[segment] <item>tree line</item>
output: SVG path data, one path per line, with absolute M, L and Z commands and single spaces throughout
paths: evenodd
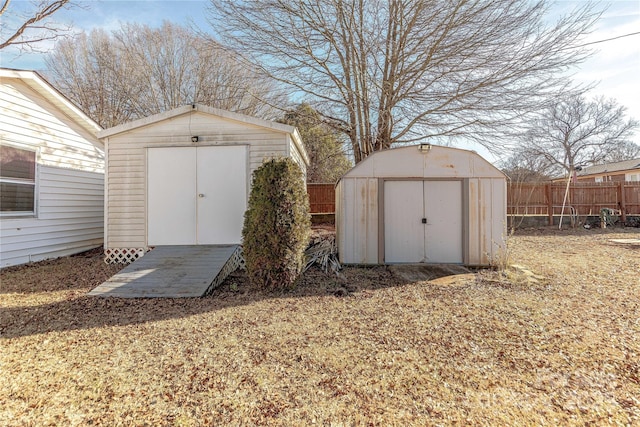
M 512 152 L 504 167 L 550 174 L 573 170 L 580 164 L 640 155 L 640 150 L 630 139 L 638 123 L 625 117 L 625 109 L 613 100 L 587 97 L 591 87 L 574 85 L 566 74 L 590 55 L 583 41 L 603 12 L 595 3 L 585 2 L 568 14 L 551 21 L 548 1 L 476 0 L 303 0 L 296 2 L 281 0 L 210 0 L 207 17 L 214 32 L 196 31 L 167 22 L 158 28 L 127 22 L 111 33 L 98 29 L 58 41 L 46 62 L 51 82 L 105 128 L 193 102 L 268 119 L 275 119 L 299 127 L 317 170 L 311 169 L 314 180 L 334 180 L 349 164 L 349 158 L 358 163 L 372 153 L 399 145 L 418 142 L 455 145 L 459 141 L 473 141 L 496 153 Z M 20 35 L 2 35 L 4 43 L 17 43 L 26 32 L 22 26 Z

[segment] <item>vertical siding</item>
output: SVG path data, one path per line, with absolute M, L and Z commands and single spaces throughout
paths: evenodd
M 346 239 L 346 232 L 348 228 L 345 221 L 343 212 L 345 207 L 344 192 L 344 180 L 340 180 L 336 185 L 335 190 L 335 220 L 336 242 L 339 260 L 344 263 L 343 255 L 346 255 L 345 245 Z
M 96 137 L 88 133 L 32 89 L 15 79 L 4 79 L 0 85 L 0 142 L 38 150 L 36 184 L 36 215 L 29 217 L 3 217 L 0 221 L 0 263 L 2 267 L 77 253 L 101 245 L 103 240 L 104 154 Z
M 505 256 L 507 233 L 507 220 L 506 211 L 507 204 L 506 197 L 507 199 L 506 181 L 498 179 L 491 179 L 492 198 L 489 200 L 492 204 L 492 233 L 494 237 L 492 243 L 492 249 L 491 253 L 492 259 L 487 261 L 494 262 L 500 258 Z
M 500 256 L 505 244 L 506 232 L 506 184 L 504 180 L 493 178 L 470 178 L 469 183 L 469 216 L 468 220 L 469 238 L 468 244 L 469 252 L 468 265 L 488 265 Z
M 378 180 L 374 178 L 343 178 L 338 185 L 336 200 L 336 222 L 339 234 L 338 241 L 338 246 L 340 261 L 349 264 L 378 264 L 378 227 L 379 223 L 378 212 Z
M 480 198 L 479 179 L 475 178 L 470 178 L 468 181 L 468 218 L 466 218 L 468 230 L 468 257 L 465 263 L 472 265 L 477 265 L 481 264 L 481 235 L 482 231 L 479 219 L 481 215 L 480 208 Z
M 215 145 L 249 145 L 247 182 L 251 181 L 251 174 L 263 163 L 264 159 L 287 156 L 289 140 L 287 134 L 194 111 L 195 112 L 171 118 L 105 138 L 108 159 L 106 231 L 107 240 L 104 245 L 108 248 L 147 248 L 146 229 L 147 208 L 146 177 L 147 172 L 146 157 L 146 147 L 210 146 Z M 198 143 L 193 144 L 190 137 L 197 135 L 199 139 Z

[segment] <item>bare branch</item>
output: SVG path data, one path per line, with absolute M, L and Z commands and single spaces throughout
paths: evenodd
M 228 48 L 239 53 L 247 63 L 258 64 L 269 76 L 288 87 L 297 97 L 306 99 L 349 137 L 357 162 L 374 151 L 420 139 L 473 138 L 492 148 L 499 146 L 500 139 L 517 132 L 515 128 L 526 114 L 542 109 L 550 97 L 564 92 L 566 83 L 561 73 L 586 58 L 588 51 L 576 48 L 600 15 L 589 3 L 551 25 L 546 25 L 547 1 L 494 0 L 478 1 L 457 0 L 444 2 L 433 0 L 304 0 L 293 2 L 282 0 L 211 0 L 210 21 Z
M 0 16 L 3 16 L 0 34 L 0 50 L 4 49 L 10 46 L 15 46 L 23 50 L 27 49 L 35 51 L 39 51 L 39 45 L 43 42 L 56 40 L 67 35 L 70 27 L 54 23 L 50 18 L 61 9 L 67 9 L 74 5 L 70 0 L 40 1 L 32 3 L 33 7 L 25 14 L 11 13 L 10 4 L 10 0 L 6 0 L 0 10 Z

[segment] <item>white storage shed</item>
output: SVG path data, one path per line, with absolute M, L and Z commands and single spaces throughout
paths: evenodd
M 250 189 L 251 173 L 268 158 L 291 157 L 305 173 L 309 160 L 297 130 L 293 127 L 205 106 L 195 104 L 185 106 L 105 130 L 98 134 L 105 146 L 107 160 L 105 206 L 105 253 L 107 262 L 129 262 L 142 255 L 153 246 L 165 245 L 241 244 L 241 231 Z
M 491 264 L 503 252 L 506 235 L 506 178 L 503 173 L 473 151 L 423 144 L 378 152 L 368 157 L 345 174 L 336 185 L 336 235 L 340 262 L 347 264 L 437 263 L 476 266 Z
M 104 153 L 102 144 L 95 135 L 100 127 L 38 74 L 32 71 L 0 68 L 0 267 L 4 267 L 77 253 L 102 245 L 103 239 Z

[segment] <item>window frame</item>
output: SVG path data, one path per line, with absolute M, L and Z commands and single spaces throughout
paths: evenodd
M 38 147 L 28 146 L 2 142 L 1 145 L 15 149 L 33 153 L 34 159 L 34 176 L 33 180 L 20 178 L 5 177 L 0 173 L 0 183 L 5 183 L 25 185 L 31 185 L 33 188 L 33 209 L 29 211 L 0 211 L 0 217 L 4 219 L 19 218 L 37 218 L 38 211 L 39 175 L 39 161 L 40 155 Z

